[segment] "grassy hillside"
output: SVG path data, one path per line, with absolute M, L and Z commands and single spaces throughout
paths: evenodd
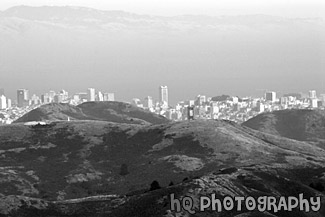
M 243 123 L 243 127 L 244 126 L 257 130 L 268 133 L 302 141 L 320 139 L 325 140 L 325 111 L 319 110 L 281 110 L 268 113 L 264 113 L 257 116 Z
M 120 102 L 111 101 L 107 102 L 86 102 L 77 106 L 72 105 L 63 103 L 52 103 L 44 105 L 31 111 L 15 121 L 15 123 L 27 122 L 34 121 L 44 121 L 67 120 L 69 118 L 72 120 L 94 120 L 107 121 L 119 123 L 142 124 L 157 124 L 166 123 L 169 121 L 162 116 L 153 113 L 148 111 L 141 108 L 136 107 L 126 103 Z
M 297 194 L 302 191 L 309 195 L 324 194 L 325 150 L 311 144 L 288 139 L 252 130 L 224 121 L 191 121 L 153 125 L 122 124 L 103 121 L 91 121 L 57 121 L 45 126 L 26 126 L 20 123 L 0 127 L 0 194 L 2 194 L 0 214 L 15 216 L 100 216 L 105 214 L 111 216 L 171 216 L 168 205 L 168 193 L 175 193 L 178 197 L 189 194 L 196 198 L 215 191 L 220 195 L 282 195 Z M 162 189 L 149 192 L 150 186 L 156 180 Z M 103 198 L 79 199 L 99 195 L 112 195 Z M 226 213 L 221 216 L 233 216 L 240 213 Z M 209 212 L 204 216 L 213 216 Z M 78 199 L 73 201 L 68 199 Z

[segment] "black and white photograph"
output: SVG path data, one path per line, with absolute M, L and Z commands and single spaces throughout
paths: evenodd
M 325 217 L 325 0 L 320 0 L 83 0 L 0 0 L 0 217 Z

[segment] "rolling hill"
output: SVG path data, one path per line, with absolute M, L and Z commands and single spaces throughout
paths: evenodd
M 145 110 L 131 105 L 127 103 L 111 101 L 107 102 L 86 102 L 77 106 L 72 105 L 63 103 L 52 103 L 44 105 L 31 111 L 15 121 L 15 123 L 35 121 L 44 121 L 67 120 L 70 118 L 70 120 L 97 120 L 114 122 L 119 123 L 142 124 L 158 124 L 170 122 L 164 117 Z
M 242 125 L 250 128 L 264 132 L 293 139 L 302 141 L 313 140 L 325 140 L 325 110 L 280 110 L 267 113 L 263 113 L 243 123 Z
M 76 120 L 74 121 L 54 121 L 47 125 L 27 126 L 21 123 L 17 123 L 0 127 L 0 205 L 0 215 L 5 216 L 115 216 L 215 216 L 215 212 L 209 210 L 190 215 L 184 211 L 178 214 L 171 210 L 169 195 L 173 193 L 179 200 L 186 195 L 193 197 L 196 205 L 192 208 L 197 211 L 199 197 L 214 193 L 221 198 L 227 195 L 232 196 L 298 196 L 301 192 L 307 197 L 324 196 L 325 176 L 325 150 L 307 142 L 297 141 L 257 131 L 226 121 L 191 121 L 150 125 L 127 124 L 93 120 Z M 247 210 L 220 212 L 221 216 L 325 216 L 324 201 L 322 201 L 322 208 L 316 212 L 305 212 L 297 209 L 292 212 L 279 211 L 275 212 L 270 211 L 262 213 Z

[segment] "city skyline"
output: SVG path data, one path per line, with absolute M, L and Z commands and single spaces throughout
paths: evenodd
M 189 98 L 198 93 L 209 95 L 229 94 L 242 96 L 263 94 L 261 89 L 276 90 L 280 92 L 294 92 L 315 89 L 319 92 L 325 91 L 325 75 L 324 71 L 325 53 L 325 21 L 317 19 L 295 19 L 262 15 L 228 16 L 224 17 L 186 16 L 174 17 L 144 16 L 120 12 L 99 11 L 68 7 L 61 8 L 53 7 L 38 8 L 24 7 L 17 7 L 0 13 L 0 70 L 1 74 L 0 85 L 12 99 L 16 94 L 16 88 L 27 88 L 32 92 L 39 94 L 45 89 L 56 89 L 69 88 L 68 92 L 76 92 L 88 86 L 117 93 L 120 100 L 129 100 L 135 97 L 144 97 L 152 92 L 153 97 L 157 98 L 156 87 L 162 84 L 169 86 L 171 96 L 169 100 L 172 105 L 183 98 Z
M 259 94 L 253 95 L 245 95 L 226 93 L 211 94 L 207 94 L 202 92 L 198 92 L 191 96 L 175 101 L 175 103 L 169 103 L 169 97 L 168 89 L 169 89 L 167 85 L 160 85 L 157 92 L 152 91 L 144 95 L 144 97 L 140 97 L 136 95 L 128 99 L 116 98 L 116 93 L 111 92 L 91 87 L 86 88 L 74 92 L 69 90 L 68 88 L 65 88 L 58 90 L 49 89 L 40 91 L 36 93 L 32 91 L 28 88 L 20 88 L 16 90 L 16 96 L 13 97 L 8 94 L 2 94 L 6 92 L 4 88 L 0 88 L 1 92 L 0 96 L 3 95 L 10 99 L 19 104 L 19 92 L 24 91 L 22 99 L 22 102 L 28 98 L 29 100 L 33 94 L 40 97 L 45 94 L 53 95 L 50 97 L 54 98 L 54 95 L 58 95 L 62 91 L 67 91 L 70 97 L 74 95 L 82 94 L 86 94 L 85 98 L 89 101 L 95 101 L 95 96 L 98 96 L 98 93 L 101 94 L 103 99 L 113 99 L 113 101 L 119 101 L 123 102 L 132 103 L 132 99 L 137 98 L 144 102 L 148 96 L 153 100 L 157 102 L 161 103 L 166 100 L 161 100 L 167 97 L 167 105 L 175 106 L 179 102 L 192 99 L 192 98 L 200 95 L 213 97 L 223 95 L 235 96 L 241 98 L 246 98 L 253 97 L 255 98 L 264 97 L 273 101 L 287 94 L 300 94 L 304 97 L 315 98 L 319 97 L 325 94 L 325 91 L 319 91 L 315 88 L 311 88 L 307 90 L 296 91 L 292 91 L 284 92 L 272 89 L 258 89 Z M 170 96 L 173 98 L 173 95 Z M 164 89 L 164 91 L 161 90 Z
M 241 98 L 237 96 L 226 95 L 214 96 L 203 95 L 199 94 L 190 99 L 185 99 L 179 102 L 175 105 L 168 104 L 168 86 L 159 86 L 158 90 L 159 98 L 157 99 L 147 95 L 144 99 L 134 98 L 129 103 L 134 106 L 161 115 L 170 120 L 179 121 L 193 119 L 224 119 L 241 123 L 259 114 L 266 112 L 271 112 L 276 110 L 297 109 L 316 109 L 325 110 L 325 93 L 319 93 L 315 90 L 310 90 L 306 93 L 302 94 L 298 93 L 291 93 L 280 95 L 273 91 L 266 91 L 262 97 L 255 98 L 253 97 Z M 12 103 L 12 101 L 4 95 L 0 95 L 0 124 L 10 124 L 18 118 L 32 110 L 41 106 L 54 103 L 64 103 L 76 106 L 88 102 L 95 102 L 115 101 L 114 93 L 104 93 L 92 87 L 87 89 L 86 92 L 72 93 L 72 94 L 65 90 L 55 91 L 51 90 L 39 96 L 35 94 L 30 94 L 28 89 L 17 89 L 17 102 Z M 1 92 L 4 93 L 6 91 L 2 88 Z M 109 107 L 110 104 L 102 104 Z
M 271 216 L 320 216 L 324 214 L 325 164 L 325 0 L 319 0 L 135 0 L 104 1 L 96 0 L 0 0 L 0 111 L 1 203 L 0 216 L 98 216 L 111 215 L 116 217 L 135 216 L 211 216 L 255 216 L 264 214 Z M 237 209 L 228 199 L 235 198 Z M 293 204 L 292 198 L 300 202 Z

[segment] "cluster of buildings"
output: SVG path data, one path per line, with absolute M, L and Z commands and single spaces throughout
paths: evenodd
M 169 106 L 168 101 L 168 90 L 167 86 L 159 86 L 159 101 L 155 102 L 153 100 L 150 96 L 145 97 L 143 104 L 141 100 L 136 98 L 132 100 L 132 104 L 158 114 L 162 115 L 171 120 L 178 121 L 193 119 L 224 119 L 236 122 L 241 123 L 263 112 L 270 112 L 275 110 L 292 109 L 325 109 L 325 94 L 321 94 L 318 98 L 315 90 L 310 90 L 308 96 L 303 96 L 299 93 L 286 94 L 278 98 L 276 92 L 271 91 L 265 92 L 264 96 L 260 98 L 247 97 L 241 98 L 234 96 L 229 96 L 225 95 L 214 97 L 208 97 L 204 95 L 199 95 L 193 99 L 179 102 L 173 107 Z
M 178 121 L 193 119 L 225 119 L 240 123 L 245 121 L 263 112 L 270 112 L 275 110 L 292 109 L 325 109 L 325 94 L 317 95 L 315 90 L 310 90 L 307 96 L 299 93 L 286 94 L 277 98 L 277 93 L 272 91 L 265 92 L 264 96 L 260 98 L 256 98 L 250 97 L 240 98 L 236 96 L 230 96 L 226 95 L 211 97 L 203 95 L 199 95 L 193 99 L 179 102 L 174 106 L 170 106 L 168 100 L 168 86 L 159 86 L 159 99 L 155 100 L 150 96 L 145 97 L 143 101 L 134 97 L 131 102 L 133 105 L 150 111 L 157 114 L 162 115 L 171 120 Z M 14 120 L 33 109 L 43 104 L 52 103 L 69 103 L 75 105 L 88 101 L 115 101 L 114 93 L 97 91 L 93 88 L 88 88 L 86 92 L 82 92 L 71 95 L 69 95 L 67 91 L 63 90 L 56 92 L 52 90 L 39 96 L 34 94 L 30 97 L 28 89 L 21 89 L 17 90 L 17 100 L 13 102 L 5 96 L 4 90 L 0 88 L 0 124 L 9 124 Z
M 30 95 L 28 89 L 17 89 L 17 99 L 14 101 L 6 97 L 5 93 L 3 88 L 0 88 L 0 124 L 9 124 L 26 113 L 36 108 L 41 105 L 51 103 L 69 103 L 75 105 L 77 105 L 87 101 L 114 101 L 115 99 L 114 93 L 109 93 L 105 92 L 97 91 L 93 88 L 88 88 L 86 92 L 82 92 L 74 94 L 70 96 L 67 91 L 63 90 L 57 92 L 52 90 L 39 96 L 35 94 Z
M 97 91 L 93 88 L 88 88 L 87 92 L 83 92 L 77 93 L 71 96 L 69 96 L 68 92 L 64 90 L 62 90 L 58 92 L 51 90 L 48 92 L 41 95 L 40 97 L 34 94 L 30 97 L 29 96 L 29 91 L 26 89 L 21 89 L 17 90 L 17 107 L 24 107 L 33 105 L 37 105 L 51 103 L 62 103 L 79 104 L 88 101 L 114 101 L 114 93 L 104 93 L 100 91 Z

